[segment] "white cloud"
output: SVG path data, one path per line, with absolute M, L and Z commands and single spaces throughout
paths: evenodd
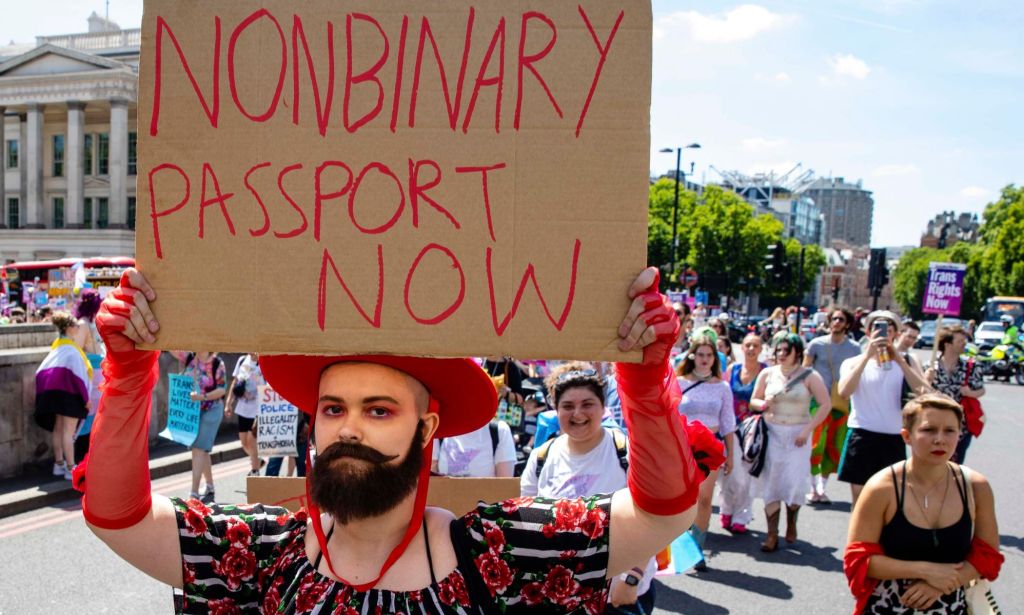
M 790 81 L 791 79 L 788 73 L 784 72 L 780 72 L 773 76 L 774 81 L 785 83 Z
M 836 54 L 830 61 L 834 74 L 841 77 L 846 76 L 861 80 L 865 79 L 871 71 L 871 68 L 862 60 L 851 54 Z
M 874 169 L 871 174 L 875 177 L 892 177 L 913 175 L 919 173 L 918 167 L 913 164 L 887 164 Z
M 751 152 L 755 152 L 778 148 L 786 143 L 784 139 L 769 139 L 758 137 L 741 139 L 741 146 L 744 151 Z
M 979 199 L 987 197 L 991 195 L 991 191 L 985 188 L 977 186 L 968 186 L 960 190 L 960 195 L 963 197 L 973 199 Z
M 703 42 L 720 43 L 729 43 L 751 39 L 761 33 L 781 25 L 786 21 L 785 17 L 759 5 L 745 4 L 724 13 L 718 14 L 705 14 L 695 11 L 681 11 L 658 18 L 654 26 L 654 36 L 656 40 L 664 38 L 681 30 L 689 34 L 692 39 Z

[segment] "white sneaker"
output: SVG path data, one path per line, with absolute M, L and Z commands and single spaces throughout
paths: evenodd
M 63 471 L 63 475 L 64 479 L 69 480 L 73 480 L 73 473 L 74 467 L 70 467 L 65 466 Z
M 54 463 L 53 470 L 53 476 L 64 476 L 66 469 L 66 465 L 63 463 Z

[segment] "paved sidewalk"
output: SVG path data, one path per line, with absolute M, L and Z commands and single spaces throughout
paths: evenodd
M 47 473 L 0 481 L 0 518 L 7 517 L 62 501 L 76 498 L 81 495 L 72 488 L 70 481 L 52 476 Z M 150 472 L 151 480 L 187 471 L 191 468 L 191 452 L 171 443 L 161 442 L 151 448 Z M 212 462 L 215 464 L 240 458 L 245 456 L 237 436 L 233 434 L 221 434 L 212 452 Z

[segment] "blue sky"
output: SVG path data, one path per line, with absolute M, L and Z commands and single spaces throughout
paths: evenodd
M 701 151 L 687 150 L 686 166 L 694 161 L 697 179 L 718 180 L 711 167 L 748 173 L 771 170 L 782 174 L 798 164 L 820 176 L 842 176 L 874 192 L 876 203 L 873 239 L 875 245 L 917 244 L 928 219 L 943 210 L 980 212 L 1006 183 L 1024 184 L 1024 41 L 1019 28 L 1024 21 L 1024 2 L 1005 0 L 785 0 L 753 3 L 710 1 L 654 0 L 655 24 L 651 170 L 659 173 L 674 166 L 674 157 L 657 153 L 657 149 L 700 142 Z M 83 31 L 90 10 L 102 13 L 105 5 L 74 0 L 46 0 L 46 8 L 3 0 L 0 43 L 32 41 L 35 35 Z M 142 0 L 110 0 L 110 17 L 125 27 L 135 27 L 141 20 Z

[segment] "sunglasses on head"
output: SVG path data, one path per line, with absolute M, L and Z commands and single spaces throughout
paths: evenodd
M 579 379 L 594 377 L 598 374 L 594 369 L 587 369 L 585 370 L 574 370 L 563 373 L 556 379 L 556 384 L 560 384 L 566 382 Z

